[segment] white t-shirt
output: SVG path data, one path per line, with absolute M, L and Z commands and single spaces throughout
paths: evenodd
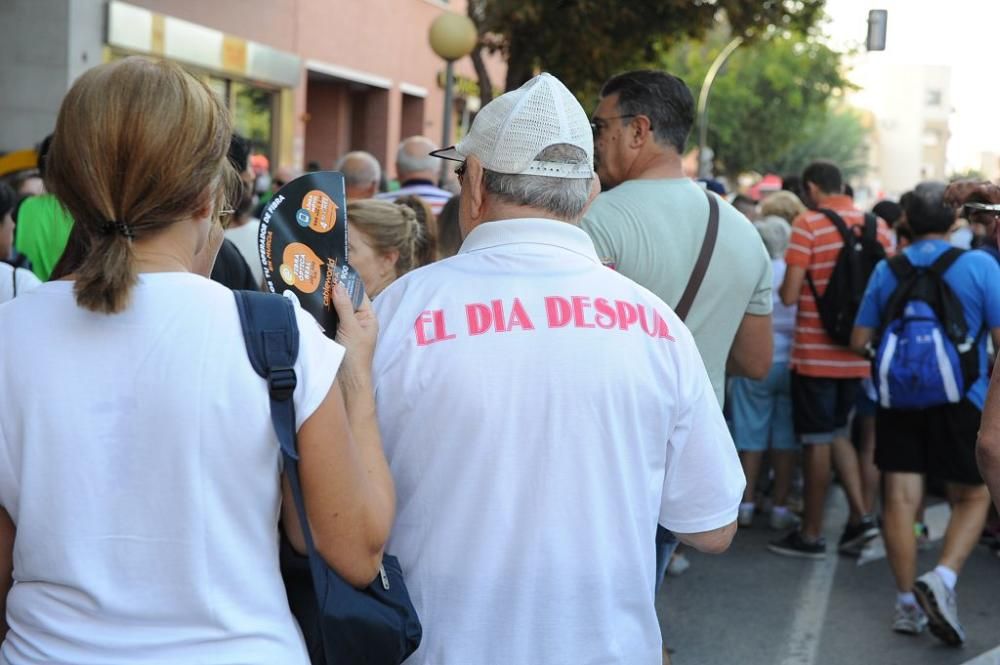
M 42 283 L 31 271 L 20 268 L 15 268 L 6 263 L 0 262 L 0 303 L 8 302 L 18 295 L 22 295 L 38 286 Z
M 289 610 L 278 564 L 279 474 L 280 452 L 270 419 L 266 385 L 249 364 L 232 291 L 202 277 L 184 273 L 142 274 L 127 311 L 114 315 L 96 314 L 75 305 L 71 281 L 50 282 L 0 308 L 0 396 L 0 502 L 17 525 L 12 588 L 6 603 L 10 630 L 0 652 L 0 662 L 15 664 L 260 663 L 309 663 L 301 635 Z M 299 309 L 300 348 L 294 397 L 298 427 L 315 410 L 329 391 L 344 350 L 323 336 L 312 317 Z
M 705 369 L 690 333 L 663 302 L 645 289 L 600 264 L 589 236 L 578 228 L 554 220 L 522 219 L 482 224 L 469 234 L 458 255 L 402 276 L 374 301 L 381 329 L 374 365 L 377 404 L 384 446 L 396 484 L 397 515 L 387 550 L 399 557 L 424 628 L 423 643 L 407 665 L 465 665 L 479 663 L 659 665 L 662 640 L 653 604 L 655 531 L 657 522 L 679 533 L 700 532 L 734 521 L 744 484 L 741 467 Z

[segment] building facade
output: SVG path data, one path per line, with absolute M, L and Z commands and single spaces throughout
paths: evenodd
M 864 87 L 863 95 L 856 95 L 853 102 L 863 109 L 870 126 L 869 177 L 874 189 L 882 195 L 896 198 L 922 180 L 946 180 L 948 175 L 947 148 L 951 136 L 949 122 L 952 111 L 950 66 L 878 63 L 867 66 L 858 80 Z
M 257 151 L 268 156 L 272 165 L 330 169 L 341 154 L 358 148 L 373 153 L 393 177 L 395 148 L 401 138 L 421 133 L 441 142 L 445 63 L 429 48 L 428 31 L 432 21 L 444 11 L 466 12 L 464 0 L 130 0 L 6 0 L 0 3 L 0 80 L 6 93 L 0 99 L 0 153 L 30 146 L 52 131 L 63 93 L 82 72 L 99 63 L 137 53 L 175 60 L 206 80 L 229 104 L 237 130 L 252 139 Z M 474 68 L 469 57 L 455 62 L 457 80 L 452 126 L 461 134 L 478 105 Z M 486 60 L 494 84 L 503 80 L 503 65 L 497 57 Z

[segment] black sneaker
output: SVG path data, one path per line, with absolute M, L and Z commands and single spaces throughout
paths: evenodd
M 826 544 L 825 539 L 821 537 L 814 541 L 806 541 L 798 530 L 793 530 L 779 540 L 773 541 L 768 544 L 768 549 L 777 554 L 795 557 L 815 559 L 823 559 L 826 555 Z
M 838 545 L 838 551 L 842 554 L 853 556 L 859 556 L 862 549 L 867 542 L 874 538 L 879 534 L 879 530 L 877 522 L 874 516 L 865 516 L 855 525 L 846 525 Z

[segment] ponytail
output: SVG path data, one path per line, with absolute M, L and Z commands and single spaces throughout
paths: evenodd
M 412 253 L 413 259 L 413 268 L 421 267 L 432 263 L 436 260 L 437 246 L 435 229 L 436 225 L 436 219 L 430 207 L 425 201 L 414 195 L 397 198 L 396 203 L 412 210 L 415 214 L 416 227 L 412 229 L 411 233 L 415 241 Z
M 103 233 L 92 239 L 88 258 L 79 267 L 74 288 L 74 292 L 78 305 L 88 310 L 110 314 L 122 311 L 127 307 L 131 289 L 138 281 L 136 262 L 131 239 L 120 233 Z

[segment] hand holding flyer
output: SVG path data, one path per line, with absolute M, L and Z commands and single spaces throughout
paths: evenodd
M 337 334 L 338 318 L 333 301 L 334 287 L 343 283 L 356 309 L 361 305 L 364 295 L 363 286 L 355 271 L 348 264 L 346 208 L 343 174 L 336 172 L 316 172 L 304 175 L 288 183 L 277 192 L 262 214 L 258 242 L 258 246 L 265 282 L 269 291 L 293 297 L 313 315 L 331 339 Z

